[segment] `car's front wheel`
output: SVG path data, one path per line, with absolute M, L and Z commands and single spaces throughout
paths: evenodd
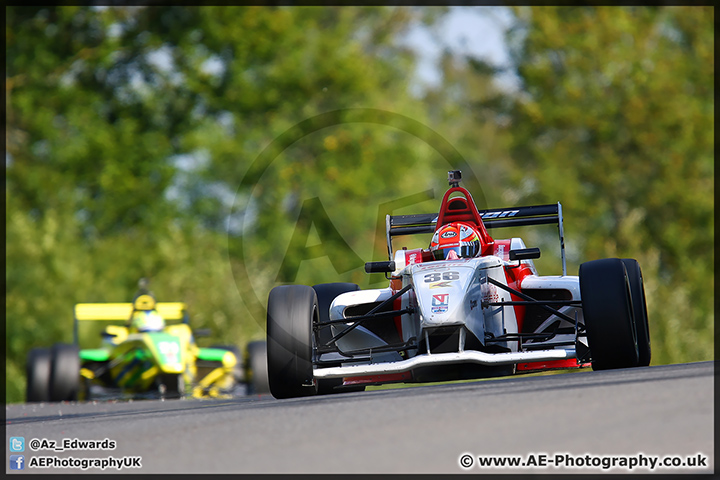
M 55 402 L 62 401 L 73 401 L 78 399 L 78 395 L 80 380 L 80 367 L 79 348 L 75 345 L 58 343 L 52 346 L 51 355 L 50 392 L 50 400 Z
M 247 369 L 246 378 L 249 379 L 249 393 L 259 395 L 269 393 L 270 391 L 268 379 L 267 345 L 266 341 L 260 340 L 249 342 L 247 346 Z
M 633 306 L 639 357 L 639 366 L 649 366 L 651 358 L 651 352 L 648 317 L 645 293 L 643 279 L 639 263 L 634 259 L 622 259 L 626 269 L 630 285 Z
M 317 383 L 313 378 L 313 323 L 318 323 L 318 307 L 316 294 L 312 287 L 301 285 L 284 285 L 273 288 L 269 295 L 267 313 L 267 353 L 269 386 L 271 394 L 278 399 L 315 395 L 318 389 Z
M 28 353 L 26 367 L 26 402 L 46 402 L 50 400 L 51 351 L 47 348 L 34 348 Z
M 617 258 L 608 258 L 582 263 L 579 270 L 579 280 L 583 313 L 587 334 L 588 345 L 590 349 L 593 370 L 635 367 L 639 364 L 638 346 L 630 281 L 623 261 Z

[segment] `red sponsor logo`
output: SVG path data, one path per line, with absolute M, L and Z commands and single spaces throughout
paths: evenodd
M 449 294 L 436 294 L 438 295 L 433 295 L 432 305 L 435 306 L 439 306 L 446 305 L 448 304 L 448 300 Z

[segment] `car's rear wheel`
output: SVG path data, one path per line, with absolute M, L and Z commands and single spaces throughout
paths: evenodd
M 249 393 L 256 395 L 270 393 L 270 389 L 268 377 L 267 346 L 267 342 L 260 340 L 247 343 L 247 369 L 246 376 L 249 380 Z
M 318 387 L 313 378 L 313 322 L 318 322 L 318 307 L 316 295 L 312 287 L 301 285 L 284 285 L 273 288 L 269 293 L 267 313 L 267 353 L 269 386 L 273 397 L 280 399 L 316 395 Z
M 50 400 L 51 351 L 47 348 L 34 348 L 28 353 L 26 367 L 26 377 L 27 381 L 26 388 L 26 402 L 46 402 Z
M 80 379 L 80 365 L 79 348 L 75 345 L 57 343 L 53 346 L 51 352 L 50 396 L 50 401 L 73 401 L 78 399 L 78 395 Z
M 319 313 L 319 322 L 323 323 L 330 320 L 329 310 L 333 300 L 341 294 L 348 292 L 359 290 L 359 285 L 352 283 L 337 282 L 333 283 L 317 284 L 312 287 L 315 291 L 317 296 Z M 343 378 L 318 379 L 318 393 L 323 394 L 364 391 L 366 387 L 362 386 L 342 387 L 343 383 Z M 318 328 L 317 333 L 317 339 L 318 345 L 326 345 L 333 336 L 330 325 Z
M 583 314 L 592 361 L 592 366 L 594 370 L 634 367 L 638 366 L 639 358 L 630 283 L 623 260 L 615 258 L 609 258 L 586 262 L 580 265 L 579 277 Z
M 648 317 L 645 293 L 643 279 L 639 263 L 634 259 L 622 259 L 626 269 L 629 281 L 633 306 L 639 357 L 639 366 L 649 366 L 651 358 L 651 352 Z

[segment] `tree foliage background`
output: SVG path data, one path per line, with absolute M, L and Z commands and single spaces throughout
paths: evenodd
M 362 263 L 385 256 L 380 220 L 386 214 L 436 211 L 448 169 L 461 165 L 477 201 L 490 207 L 561 202 L 564 208 L 569 274 L 583 261 L 610 256 L 638 258 L 643 269 L 649 310 L 654 364 L 713 359 L 714 64 L 712 7 L 517 7 L 507 36 L 520 89 L 509 90 L 497 85 L 498 68 L 478 59 L 444 54 L 441 85 L 411 94 L 416 55 L 397 39 L 417 21 L 436 29 L 448 9 L 391 7 L 7 7 L 6 16 L 6 401 L 23 401 L 25 356 L 31 347 L 70 341 L 74 303 L 129 301 L 141 276 L 149 277 L 158 300 L 188 302 L 194 328 L 212 327 L 214 341 L 239 344 L 264 336 L 263 303 L 272 285 L 352 280 L 364 288 L 382 285 L 363 273 Z M 534 231 L 496 231 L 496 237 L 519 236 L 543 249 L 539 270 L 558 274 L 557 231 L 540 228 Z

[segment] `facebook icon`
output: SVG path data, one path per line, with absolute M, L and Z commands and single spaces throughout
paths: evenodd
M 22 455 L 10 455 L 9 459 L 10 465 L 10 469 L 13 470 L 23 470 L 24 468 L 24 456 Z

